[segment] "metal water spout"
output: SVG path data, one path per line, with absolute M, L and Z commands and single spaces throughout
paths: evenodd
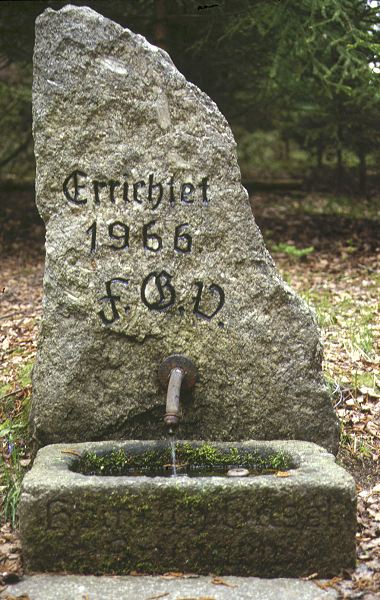
M 180 396 L 181 390 L 189 390 L 193 388 L 198 378 L 198 374 L 197 369 L 193 361 L 183 355 L 173 354 L 165 359 L 160 366 L 158 373 L 160 383 L 163 388 L 167 390 L 166 409 L 164 421 L 170 430 L 177 426 L 180 418 Z

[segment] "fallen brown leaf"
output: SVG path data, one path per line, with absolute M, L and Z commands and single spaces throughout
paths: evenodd
M 192 573 L 172 572 L 167 572 L 160 576 L 160 578 L 167 579 L 175 579 L 180 578 L 187 579 L 194 578 L 198 578 L 201 576 L 198 574 Z M 130 573 L 133 574 L 133 573 L 134 572 Z
M 222 585 L 228 587 L 233 588 L 237 587 L 237 585 L 227 582 L 223 579 L 220 577 L 214 576 L 212 579 L 211 583 L 215 585 Z
M 337 584 L 341 582 L 343 579 L 342 577 L 336 577 L 324 582 L 319 581 L 315 581 L 315 584 L 322 589 L 334 588 Z
M 169 595 L 169 592 L 165 592 L 163 593 L 162 593 L 146 598 L 146 600 L 157 600 L 161 598 L 163 598 Z
M 291 476 L 289 475 L 291 474 L 287 471 L 277 471 L 275 474 L 276 477 L 280 477 L 282 478 Z
M 62 450 L 61 453 L 66 454 L 72 455 L 80 457 L 81 455 L 82 454 L 74 449 L 68 449 L 66 450 Z

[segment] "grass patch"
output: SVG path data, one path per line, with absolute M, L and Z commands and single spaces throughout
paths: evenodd
M 296 262 L 300 260 L 304 260 L 308 255 L 314 252 L 314 248 L 313 246 L 302 248 L 298 248 L 291 244 L 282 243 L 276 244 L 271 243 L 270 246 L 270 251 L 274 253 L 279 253 L 286 254 L 291 260 Z
M 317 292 L 313 290 L 309 290 L 299 293 L 302 297 L 314 310 L 317 316 L 318 322 L 321 328 L 324 328 L 337 323 L 337 309 L 332 303 L 331 297 L 330 293 L 326 291 L 322 292 Z
M 362 354 L 364 358 L 368 358 L 371 359 L 374 355 L 375 339 L 373 331 L 370 324 L 367 323 L 361 319 L 361 320 L 356 327 L 351 329 L 350 335 L 352 348 Z
M 1 520 L 4 522 L 10 522 L 13 528 L 17 525 L 17 514 L 18 506 L 21 490 L 21 484 L 25 471 L 21 463 L 23 453 L 12 440 L 12 435 L 8 435 L 7 450 L 5 456 L 3 448 L 3 454 L 0 458 L 1 490 L 3 495 L 1 503 Z
M 29 444 L 28 423 L 30 408 L 30 399 L 31 373 L 34 362 L 29 360 L 18 367 L 13 387 L 8 384 L 2 387 L 0 398 L 0 413 L 2 417 L 0 428 L 0 442 L 1 446 L 0 457 L 0 486 L 1 496 L 0 513 L 2 522 L 10 522 L 14 528 L 17 523 L 17 510 L 22 480 L 29 463 Z
M 8 394 L 12 389 L 12 385 L 9 383 L 2 383 L 4 384 L 0 384 L 0 398 L 2 398 Z
M 366 436 L 360 435 L 356 435 L 353 433 L 349 433 L 345 430 L 343 422 L 341 425 L 340 446 L 341 448 L 355 458 L 355 459 L 364 461 L 372 458 L 375 449 L 373 445 L 369 442 Z

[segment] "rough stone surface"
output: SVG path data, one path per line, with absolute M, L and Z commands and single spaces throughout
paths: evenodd
M 247 478 L 209 477 L 116 477 L 86 476 L 73 472 L 69 468 L 76 455 L 86 450 L 100 452 L 121 447 L 130 452 L 153 450 L 157 442 L 130 441 L 125 443 L 95 442 L 69 446 L 62 444 L 45 447 L 39 451 L 34 466 L 24 479 L 20 505 L 20 527 L 25 565 L 28 572 L 39 571 L 97 574 L 106 573 L 127 574 L 133 571 L 155 574 L 170 571 L 273 577 L 306 576 L 317 572 L 320 577 L 334 576 L 355 565 L 355 485 L 351 476 L 335 464 L 333 456 L 314 444 L 303 442 L 245 442 L 233 445 L 242 450 L 264 450 L 269 448 L 289 454 L 297 468 L 291 470 L 288 477 L 265 475 Z
M 139 36 L 84 7 L 67 6 L 57 12 L 49 8 L 37 19 L 34 61 L 33 116 L 37 173 L 36 184 L 38 209 L 46 224 L 46 260 L 44 313 L 33 383 L 32 427 L 38 443 L 103 439 L 153 439 L 164 436 L 164 391 L 158 386 L 157 371 L 162 359 L 175 352 L 194 358 L 201 376 L 192 395 L 184 399 L 180 437 L 191 439 L 301 439 L 314 441 L 333 451 L 337 449 L 338 427 L 321 372 L 321 345 L 313 312 L 280 278 L 251 214 L 246 191 L 242 188 L 233 136 L 226 121 L 212 101 L 177 71 L 168 55 Z
M 224 585 L 217 585 L 212 583 L 212 577 L 203 577 L 183 579 L 165 580 L 158 577 L 109 577 L 36 575 L 28 578 L 16 585 L 9 586 L 6 591 L 0 597 L 6 598 L 6 594 L 10 593 L 14 595 L 28 594 L 31 600 L 84 600 L 87 596 L 89 600 L 114 600 L 118 598 L 125 600 L 148 599 L 183 600 L 230 600 L 300 600 L 335 600 L 338 596 L 333 589 L 323 590 L 312 582 L 290 579 L 261 580 L 257 578 L 223 577 Z

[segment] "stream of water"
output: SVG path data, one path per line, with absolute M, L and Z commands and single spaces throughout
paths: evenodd
M 170 438 L 170 442 L 172 457 L 172 477 L 176 477 L 177 475 L 176 462 L 176 453 L 175 440 L 174 435 L 171 435 Z

